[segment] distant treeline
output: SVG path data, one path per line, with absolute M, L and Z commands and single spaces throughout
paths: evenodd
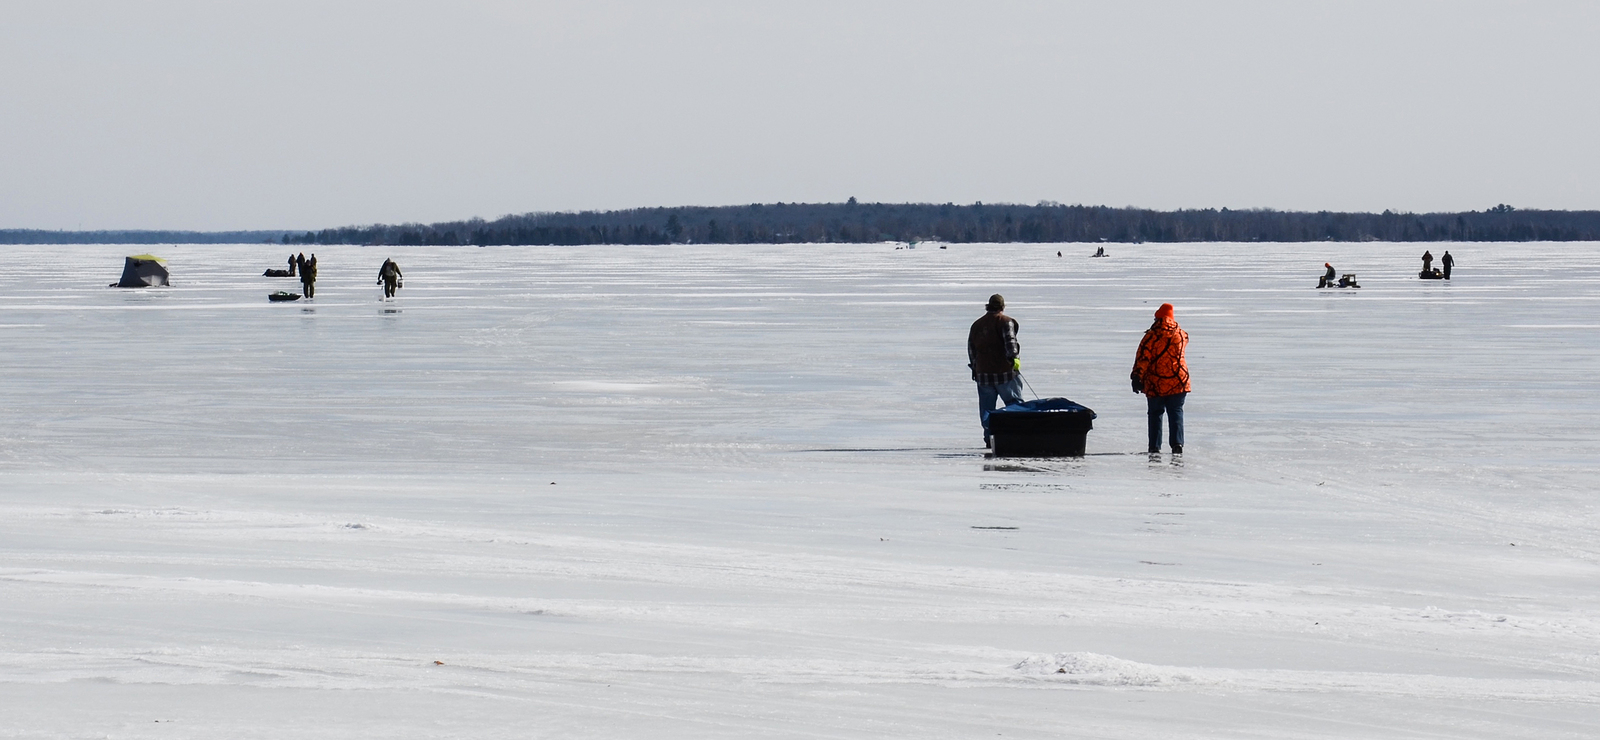
M 911 204 L 857 203 L 853 197 L 848 203 L 807 204 L 787 203 L 524 214 L 497 218 L 423 224 L 356 226 L 285 235 L 284 244 L 462 245 L 560 245 L 711 243 L 850 243 L 923 240 L 959 243 L 988 242 L 1298 242 L 1321 241 L 1600 241 L 1600 211 L 1519 210 L 1503 204 L 1484 211 L 1453 213 L 1360 213 L 1214 209 L 1170 211 L 1057 204 Z
M 25 229 L 0 230 L 0 244 L 88 244 L 241 243 L 281 242 L 289 232 L 284 230 L 224 231 L 212 232 L 190 231 L 131 230 L 83 231 L 60 231 Z
M 1520 210 L 1503 204 L 1483 211 L 1452 213 L 1369 213 L 1210 209 L 1169 211 L 1060 204 L 907 204 L 859 203 L 852 199 L 845 203 L 786 203 L 525 214 L 429 224 L 353 226 L 303 232 L 271 231 L 90 231 L 0 230 L 0 244 L 128 243 L 236 243 L 420 245 L 542 245 L 732 243 L 855 243 L 889 241 L 998 242 L 1094 242 L 1527 241 L 1600 241 L 1600 211 Z

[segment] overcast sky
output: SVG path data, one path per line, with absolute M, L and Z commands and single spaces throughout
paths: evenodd
M 430 221 L 533 211 L 786 201 L 1059 202 L 1114 205 L 1353 210 L 1477 210 L 1503 202 L 1520 207 L 1600 209 L 1600 2 L 967 2 L 469 2 L 219 2 L 0 2 L 0 228 L 309 228 L 373 222 Z

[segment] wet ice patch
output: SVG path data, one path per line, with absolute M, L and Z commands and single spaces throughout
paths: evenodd
M 583 381 L 560 381 L 552 384 L 558 387 L 570 390 L 588 392 L 617 393 L 635 393 L 670 389 L 675 386 L 659 383 L 637 382 Z
M 201 512 L 177 508 L 149 509 L 137 510 L 108 508 L 91 512 L 98 515 L 125 518 L 141 518 L 160 517 L 164 518 L 181 517 L 200 517 Z
M 1030 657 L 1014 665 L 1013 669 L 1024 674 L 1055 678 L 1067 683 L 1094 686 L 1163 686 L 1195 684 L 1199 679 L 1188 671 L 1175 667 L 1151 665 L 1100 654 L 1084 652 L 1075 652 Z
M 1424 620 L 1431 620 L 1435 622 L 1464 624 L 1470 626 L 1480 624 L 1496 624 L 1508 622 L 1508 617 L 1504 615 L 1484 613 L 1478 610 L 1469 610 L 1458 612 L 1450 611 L 1433 606 L 1429 606 L 1422 609 L 1416 614 L 1417 618 Z

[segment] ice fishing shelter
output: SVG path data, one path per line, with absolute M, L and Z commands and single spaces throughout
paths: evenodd
M 158 286 L 169 286 L 169 273 L 163 259 L 149 254 L 126 256 L 124 270 L 120 280 L 112 287 L 131 288 Z

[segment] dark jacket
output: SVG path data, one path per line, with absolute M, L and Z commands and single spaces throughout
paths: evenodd
M 1020 328 L 1017 321 L 999 311 L 990 311 L 973 323 L 969 331 L 968 348 L 969 362 L 973 380 L 982 385 L 998 385 L 1011 382 L 1017 375 L 1013 362 L 1020 354 L 1020 346 L 1016 336 Z
M 381 280 L 388 282 L 395 282 L 403 276 L 398 265 L 391 260 L 386 260 L 380 269 L 379 276 Z

